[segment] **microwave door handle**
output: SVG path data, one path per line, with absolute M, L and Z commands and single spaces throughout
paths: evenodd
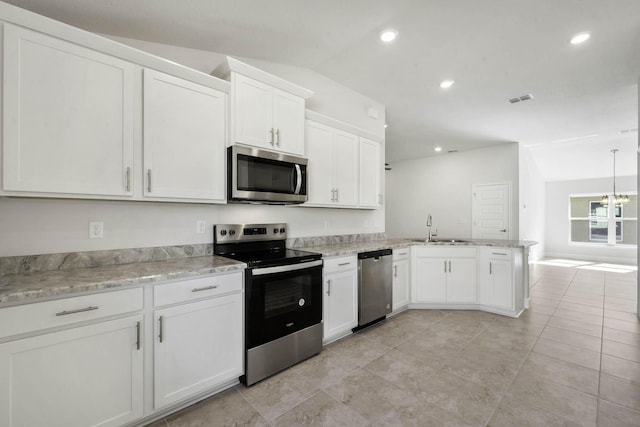
M 301 168 L 299 164 L 295 164 L 296 174 L 296 186 L 294 192 L 295 195 L 300 194 L 301 187 L 302 183 L 302 175 Z

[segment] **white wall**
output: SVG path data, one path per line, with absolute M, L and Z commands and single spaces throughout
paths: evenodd
M 606 194 L 612 192 L 612 178 L 599 178 L 597 179 L 566 181 L 546 182 L 546 256 L 580 259 L 604 262 L 615 262 L 635 265 L 637 261 L 637 246 L 625 246 L 619 245 L 611 246 L 570 243 L 569 196 L 573 194 Z M 637 191 L 637 176 L 616 177 L 616 192 L 628 192 Z
M 439 235 L 445 237 L 471 237 L 472 229 L 472 184 L 507 182 L 511 182 L 513 191 L 511 207 L 515 223 L 512 227 L 514 237 L 518 235 L 518 150 L 518 144 L 511 143 L 475 150 L 393 163 L 391 171 L 386 172 L 386 230 L 388 235 L 395 237 L 423 237 L 427 236 L 426 217 L 430 212 L 433 217 L 433 228 L 438 230 Z
M 246 205 L 209 205 L 166 203 L 12 198 L 0 198 L 0 256 L 29 255 L 33 254 L 201 243 L 211 243 L 213 223 L 288 222 L 290 237 L 385 232 L 385 210 L 358 210 Z M 316 92 L 308 105 L 320 113 L 334 117 L 380 135 L 384 133 L 384 106 L 318 74 L 308 70 L 256 61 L 255 65 Z M 222 54 L 125 39 L 117 40 L 208 74 L 223 60 Z M 104 239 L 88 239 L 88 221 L 104 221 Z M 206 220 L 207 226 L 206 234 L 196 234 L 195 224 L 196 220 Z M 370 107 L 377 108 L 381 114 L 377 120 L 369 118 L 366 111 Z
M 529 261 L 535 261 L 541 259 L 545 256 L 545 223 L 546 183 L 534 158 L 529 150 L 521 145 L 520 147 L 519 166 L 520 194 L 519 207 L 519 239 L 524 240 L 532 240 L 538 242 L 538 244 L 530 248 L 530 252 Z

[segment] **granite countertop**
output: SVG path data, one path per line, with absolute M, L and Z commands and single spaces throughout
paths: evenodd
M 247 267 L 245 263 L 240 262 L 217 256 L 210 255 L 198 257 L 178 258 L 166 260 L 86 268 L 80 268 L 61 271 L 45 271 L 23 274 L 15 274 L 0 276 L 0 304 L 27 302 L 27 300 L 62 296 L 70 294 L 97 291 L 191 277 L 224 272 L 242 270 Z
M 353 255 L 364 252 L 386 249 L 398 249 L 413 246 L 489 246 L 513 248 L 527 248 L 536 244 L 538 242 L 522 240 L 500 240 L 478 239 L 459 239 L 465 242 L 457 242 L 453 243 L 444 241 L 434 242 L 427 242 L 425 238 L 393 238 L 373 241 L 349 243 L 343 244 L 335 244 L 316 246 L 295 247 L 297 249 L 320 253 L 325 257 L 329 257 Z M 450 239 L 438 237 L 437 240 L 452 240 Z

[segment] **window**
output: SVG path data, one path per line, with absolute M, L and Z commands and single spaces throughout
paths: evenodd
M 624 244 L 633 245 L 637 244 L 637 194 L 628 194 L 630 202 L 620 205 L 614 205 L 612 196 L 608 205 L 601 202 L 601 195 L 570 195 L 570 228 L 571 232 L 570 241 L 576 243 L 611 244 Z M 609 212 L 611 207 L 613 211 Z

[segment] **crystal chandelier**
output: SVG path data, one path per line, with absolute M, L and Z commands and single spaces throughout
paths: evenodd
M 616 149 L 612 149 L 611 151 L 613 155 L 613 196 L 615 205 L 620 205 L 629 202 L 629 196 L 625 195 L 616 194 L 615 183 L 615 159 L 616 153 L 620 150 Z M 602 205 L 609 205 L 609 195 L 604 195 L 601 199 Z

